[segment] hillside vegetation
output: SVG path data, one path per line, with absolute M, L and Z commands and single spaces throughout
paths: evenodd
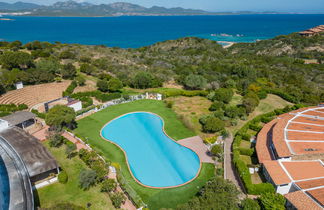
M 276 94 L 295 103 L 317 104 L 324 99 L 324 64 L 314 64 L 306 65 L 300 58 L 304 57 L 321 60 L 324 54 L 323 49 L 323 35 L 307 38 L 293 34 L 286 36 L 280 36 L 272 40 L 262 41 L 251 44 L 237 44 L 228 50 L 223 48 L 213 41 L 196 38 L 185 38 L 158 43 L 151 46 L 134 49 L 111 48 L 103 46 L 91 46 L 62 44 L 58 43 L 53 44 L 37 41 L 23 45 L 18 41 L 9 43 L 5 42 L 0 42 L 1 83 L 0 94 L 13 88 L 13 84 L 17 81 L 22 81 L 26 84 L 37 84 L 76 78 L 80 72 L 99 79 L 108 80 L 112 77 L 118 78 L 124 86 L 139 88 L 159 87 L 165 82 L 174 81 L 190 90 L 202 89 L 213 90 L 223 87 L 236 89 L 240 95 L 245 95 L 251 88 L 255 92 L 265 91 Z M 289 54 L 286 48 L 294 49 Z

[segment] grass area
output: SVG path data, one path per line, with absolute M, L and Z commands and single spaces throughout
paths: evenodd
M 251 142 L 243 140 L 242 140 L 240 144 L 241 149 L 242 148 L 246 148 L 247 149 L 251 148 Z
M 132 177 L 128 169 L 124 153 L 116 146 L 100 138 L 100 130 L 107 122 L 123 114 L 136 111 L 147 111 L 155 113 L 161 116 L 165 122 L 165 129 L 168 135 L 176 140 L 181 139 L 196 135 L 195 133 L 185 127 L 181 121 L 179 121 L 175 113 L 170 109 L 166 107 L 163 101 L 145 100 L 141 100 L 125 104 L 116 105 L 85 118 L 78 121 L 78 127 L 74 132 L 88 138 L 88 142 L 99 152 L 112 161 L 120 164 L 123 176 L 128 180 L 128 184 L 136 191 L 143 200 L 151 209 L 168 208 L 174 207 L 179 204 L 184 203 L 197 193 L 202 186 L 214 175 L 214 164 L 203 164 L 202 169 L 198 177 L 192 182 L 182 187 L 170 189 L 153 189 L 144 187 L 136 182 Z
M 210 114 L 209 108 L 212 103 L 212 102 L 207 99 L 208 98 L 198 96 L 192 97 L 187 97 L 181 96 L 179 97 L 171 97 L 166 99 L 166 101 L 173 101 L 174 103 L 173 108 L 172 108 L 177 114 L 177 115 L 181 116 L 182 120 L 192 128 L 195 132 L 201 136 L 204 136 L 205 134 L 201 132 L 201 125 L 199 122 L 199 118 L 203 115 Z
M 44 143 L 45 145 L 50 151 L 58 162 L 61 167 L 67 172 L 68 176 L 68 181 L 66 184 L 56 183 L 43 188 L 37 190 L 38 198 L 36 195 L 35 201 L 38 201 L 39 205 L 43 208 L 47 208 L 63 202 L 69 202 L 87 208 L 87 203 L 91 203 L 90 209 L 97 210 L 114 209 L 110 200 L 107 194 L 100 192 L 100 186 L 93 187 L 86 191 L 79 188 L 79 184 L 78 180 L 79 174 L 82 169 L 87 167 L 77 156 L 71 159 L 67 159 L 65 153 L 65 149 L 64 145 L 59 148 L 49 148 L 48 143 Z
M 261 100 L 259 105 L 248 117 L 247 121 L 245 121 L 239 120 L 237 125 L 229 128 L 229 130 L 233 133 L 234 133 L 240 128 L 248 121 L 251 120 L 257 116 L 263 114 L 273 111 L 273 110 L 283 108 L 288 105 L 292 105 L 292 103 L 288 102 L 280 97 L 272 94 L 268 94 L 267 98 L 262 100 Z

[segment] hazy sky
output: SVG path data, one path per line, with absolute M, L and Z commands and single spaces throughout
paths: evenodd
M 324 0 L 124 0 L 86 0 L 87 2 L 96 3 L 128 2 L 137 4 L 148 7 L 154 6 L 175 7 L 193 8 L 198 9 L 202 9 L 210 11 L 272 11 L 289 12 L 324 13 Z M 51 4 L 59 0 L 19 0 L 24 2 L 31 2 L 41 4 Z M 0 0 L 4 2 L 10 2 L 10 3 L 18 1 L 18 0 Z M 75 0 L 79 2 L 84 2 L 81 0 Z

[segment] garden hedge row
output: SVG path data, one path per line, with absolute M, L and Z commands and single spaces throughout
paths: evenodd
M 193 90 L 193 91 L 178 89 L 161 89 L 163 90 L 159 90 L 153 91 L 162 94 L 164 98 L 170 97 L 181 96 L 191 97 L 196 96 L 204 96 L 204 97 L 208 95 L 208 91 L 202 90 Z

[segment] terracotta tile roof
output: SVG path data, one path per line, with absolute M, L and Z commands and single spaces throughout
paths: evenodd
M 308 112 L 304 112 L 303 115 L 309 115 L 313 116 L 322 117 L 324 118 L 324 112 L 310 111 L 306 111 Z
M 285 157 L 289 157 L 291 156 L 291 152 L 290 152 L 284 137 L 284 129 L 290 119 L 294 117 L 293 115 L 285 114 L 286 115 L 281 115 L 278 119 L 278 121 L 276 125 L 274 126 L 273 131 L 272 141 L 276 150 L 277 154 L 280 158 Z
M 317 187 L 324 186 L 324 178 L 322 178 L 320 179 L 310 180 L 306 181 L 296 182 L 295 184 L 299 186 L 302 189 L 308 189 Z
M 277 123 L 278 119 L 274 119 L 263 127 L 261 131 L 258 134 L 256 144 L 256 150 L 258 159 L 260 163 L 264 163 L 262 162 L 267 161 L 273 160 L 273 158 L 270 149 L 270 145 L 272 137 L 272 130 L 273 126 Z
M 324 126 L 320 126 L 310 125 L 295 123 L 290 123 L 288 127 L 288 129 L 295 130 L 300 130 L 311 131 L 320 132 L 324 132 Z
M 287 184 L 291 182 L 290 178 L 287 176 L 285 172 L 280 165 L 278 161 L 265 161 L 264 160 L 263 165 L 270 176 L 272 180 L 276 185 Z
M 324 133 L 316 133 L 304 132 L 288 131 L 287 134 L 287 139 L 290 140 L 320 140 L 324 141 Z
M 324 120 L 317 119 L 305 117 L 298 117 L 293 120 L 295 122 L 300 122 L 313 124 L 320 125 L 324 125 Z
M 308 196 L 303 192 L 301 191 L 297 191 L 295 192 L 289 193 L 285 195 L 286 199 L 291 203 L 299 210 L 322 210 L 322 208 L 318 205 Z
M 313 154 L 324 153 L 324 142 L 290 142 L 289 144 L 294 153 L 294 154 L 298 155 L 309 154 Z
M 295 181 L 320 177 L 324 177 L 324 166 L 318 161 L 288 161 L 290 162 L 283 161 L 282 164 L 288 172 L 293 179 Z
M 322 188 L 316 189 L 308 191 L 306 192 L 309 194 L 314 198 L 316 199 L 316 201 L 322 205 L 324 205 L 324 187 Z

